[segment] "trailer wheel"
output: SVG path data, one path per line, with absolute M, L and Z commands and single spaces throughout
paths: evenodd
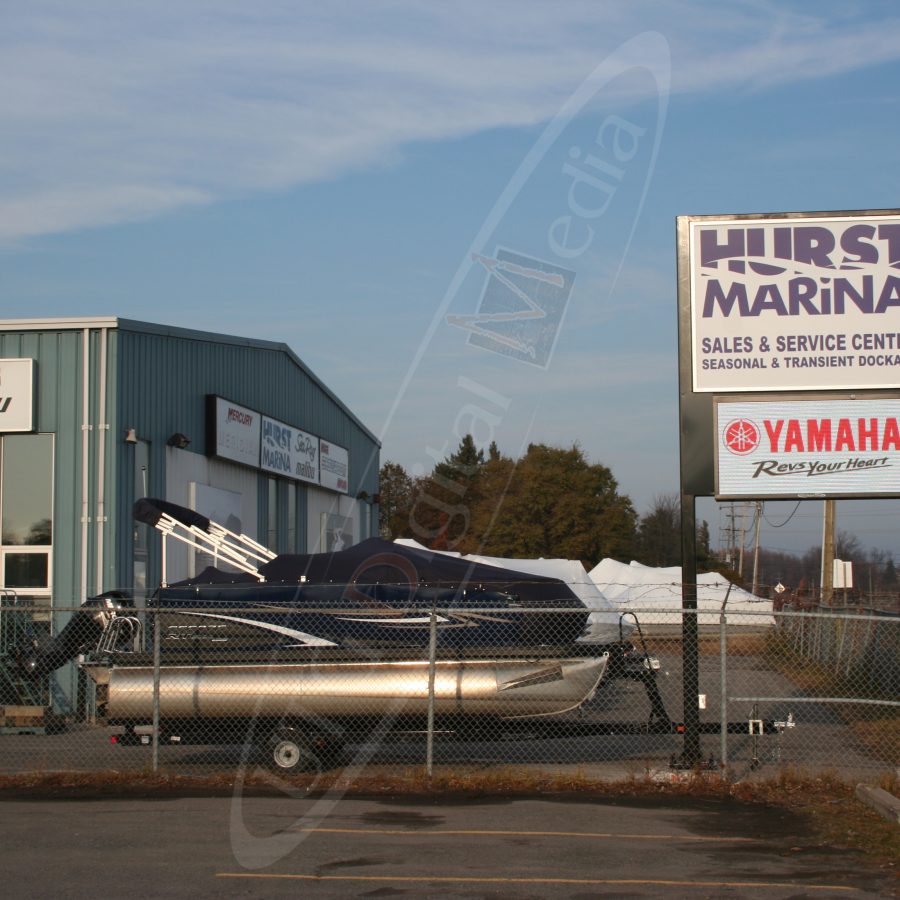
M 286 773 L 300 772 L 321 769 L 319 760 L 306 739 L 298 729 L 290 727 L 280 727 L 271 734 L 269 740 L 269 758 L 276 770 Z

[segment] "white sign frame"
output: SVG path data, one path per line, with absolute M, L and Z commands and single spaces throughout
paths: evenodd
M 715 496 L 719 499 L 813 499 L 844 497 L 888 497 L 900 495 L 900 396 L 885 397 L 801 398 L 772 397 L 768 398 L 715 398 L 714 430 L 716 437 L 715 468 Z
M 895 389 L 900 376 L 900 210 L 854 213 L 713 217 L 689 217 L 689 257 L 692 390 L 697 393 L 763 391 Z

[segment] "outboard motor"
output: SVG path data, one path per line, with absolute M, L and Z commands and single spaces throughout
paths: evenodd
M 18 667 L 23 676 L 30 679 L 37 679 L 54 671 L 84 651 L 95 647 L 104 631 L 117 614 L 135 609 L 130 593 L 125 591 L 113 590 L 85 600 L 59 634 L 52 638 L 42 640 L 35 638 L 30 647 L 20 648 L 16 654 Z

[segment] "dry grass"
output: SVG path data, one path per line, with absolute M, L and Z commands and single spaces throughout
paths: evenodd
M 369 777 L 346 778 L 341 770 L 283 778 L 258 770 L 252 774 L 238 775 L 233 772 L 197 778 L 163 773 L 106 772 L 102 773 L 41 773 L 0 776 L 0 800 L 25 796 L 52 799 L 162 797 L 174 794 L 193 796 L 227 796 L 237 791 L 261 795 L 290 793 L 311 796 L 333 789 L 345 795 L 431 797 L 472 795 L 597 798 L 635 797 L 667 799 L 685 798 L 730 801 L 789 810 L 805 819 L 820 844 L 859 850 L 886 868 L 900 867 L 900 829 L 855 798 L 854 786 L 834 775 L 809 776 L 789 769 L 770 779 L 733 783 L 720 775 L 697 771 L 673 781 L 634 776 L 618 782 L 599 781 L 582 775 L 559 775 L 511 770 L 465 772 L 457 768 L 428 778 L 420 769 L 377 774 Z M 895 794 L 900 792 L 898 777 L 885 774 L 878 786 Z
M 877 753 L 890 765 L 900 768 L 900 716 L 895 716 L 866 720 L 859 720 L 850 722 L 850 728 L 860 744 Z
M 858 686 L 850 679 L 835 673 L 833 668 L 808 659 L 796 652 L 788 640 L 782 636 L 770 635 L 767 640 L 768 652 L 765 657 L 777 670 L 808 695 L 813 696 L 853 695 Z M 893 766 L 900 766 L 900 713 L 894 708 L 863 708 L 854 704 L 835 704 L 834 709 L 850 729 L 862 746 L 876 757 Z

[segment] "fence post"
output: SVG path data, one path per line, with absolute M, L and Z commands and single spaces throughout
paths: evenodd
M 429 668 L 428 691 L 427 722 L 426 767 L 427 777 L 431 778 L 433 774 L 435 699 L 436 643 L 437 633 L 436 612 L 433 606 L 431 611 L 429 635 Z
M 727 744 L 728 722 L 727 673 L 727 618 L 724 609 L 720 615 L 720 689 L 721 693 L 720 706 L 720 720 L 721 724 L 720 743 L 720 755 L 721 767 L 724 772 L 728 765 L 728 751 Z
M 153 687 L 152 710 L 152 772 L 157 773 L 159 766 L 159 737 L 160 715 L 160 655 L 161 631 L 159 611 L 154 616 L 153 643 Z

